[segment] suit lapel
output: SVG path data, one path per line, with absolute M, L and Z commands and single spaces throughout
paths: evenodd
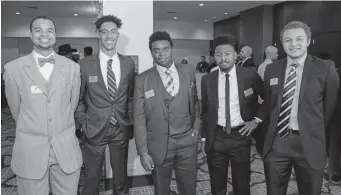
M 299 100 L 298 105 L 300 105 L 304 96 L 306 90 L 309 84 L 309 82 L 311 77 L 311 73 L 313 69 L 313 63 L 312 58 L 309 54 L 306 58 L 304 66 L 302 78 L 301 83 L 300 89 Z
M 236 74 L 238 86 L 238 93 L 240 109 L 240 111 L 243 105 L 244 97 L 244 76 L 241 68 L 236 66 Z
M 287 59 L 285 58 L 282 62 L 281 60 L 280 68 L 279 66 L 280 70 L 278 76 L 278 97 L 277 108 L 280 108 L 280 105 L 282 101 L 283 94 L 284 88 L 285 78 L 287 63 Z
M 166 90 L 164 86 L 161 78 L 158 71 L 157 70 L 155 65 L 152 69 L 151 73 L 152 85 L 152 90 L 155 89 L 154 91 L 155 95 L 160 102 L 163 108 L 164 113 L 167 117 L 167 113 L 164 101 L 164 94 L 165 90 Z
M 26 73 L 30 78 L 39 88 L 47 97 L 49 93 L 49 84 L 41 74 L 38 68 L 35 60 L 33 56 L 33 53 L 29 54 L 25 60 L 25 65 L 24 70 Z
M 121 72 L 119 85 L 118 87 L 114 101 L 114 102 L 118 99 L 120 92 L 124 87 L 125 83 L 123 83 L 124 77 L 129 73 L 128 70 L 129 64 L 127 64 L 127 59 L 126 61 L 122 55 L 117 53 L 120 63 L 120 72 Z
M 188 73 L 184 71 L 185 70 L 178 65 L 176 63 L 175 66 L 178 72 L 179 80 L 179 92 L 180 90 L 180 85 L 182 84 L 186 86 L 187 88 L 188 96 L 190 103 L 190 111 L 191 113 L 189 114 L 192 114 L 192 109 L 193 105 L 192 107 L 193 100 L 192 96 L 192 92 L 191 88 L 192 89 L 191 85 L 195 83 L 192 82 L 191 75 L 187 76 Z M 186 82 L 184 83 L 180 82 L 183 80 Z M 187 80 L 188 78 L 189 80 L 189 81 Z
M 214 103 L 213 107 L 214 106 L 216 110 L 215 109 L 215 113 L 218 113 L 218 104 L 219 100 L 218 95 L 218 81 L 220 74 L 219 76 L 219 71 L 214 71 L 212 74 L 210 84 L 211 86 L 210 87 L 212 91 L 213 92 L 206 94 L 208 95 L 212 95 L 212 96 L 215 101 L 212 103 Z
M 99 79 L 98 80 L 99 83 L 103 90 L 104 96 L 107 97 L 108 102 L 109 101 L 111 101 L 110 95 L 105 84 L 101 69 L 101 66 L 99 58 L 99 53 L 97 53 L 97 54 L 93 56 L 93 64 L 95 71 L 96 69 L 95 75 L 97 75 Z
M 62 61 L 61 57 L 59 55 L 55 55 L 55 63 L 53 71 L 50 78 L 51 84 L 50 90 L 49 93 L 49 98 L 52 94 L 61 83 L 61 81 L 67 82 L 65 80 L 65 65 Z

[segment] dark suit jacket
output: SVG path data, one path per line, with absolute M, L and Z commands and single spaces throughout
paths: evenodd
M 265 116 L 264 110 L 260 110 L 260 107 L 258 103 L 258 95 L 264 98 L 264 89 L 261 77 L 255 72 L 249 69 L 238 66 L 236 66 L 236 70 L 237 78 L 240 109 L 241 116 L 244 121 L 249 121 L 253 119 L 253 117 L 257 117 L 263 121 Z M 206 138 L 205 151 L 208 152 L 212 146 L 215 136 L 215 131 L 217 127 L 218 123 L 218 107 L 219 103 L 218 98 L 218 81 L 219 71 L 214 71 L 202 77 L 201 91 L 202 93 L 202 138 Z M 246 97 L 245 96 L 245 91 L 250 89 L 254 92 Z
M 248 68 L 256 68 L 252 58 L 248 58 L 245 62 L 241 64 L 241 67 Z
M 304 66 L 299 97 L 298 118 L 298 123 L 303 150 L 311 167 L 316 170 L 320 170 L 323 169 L 326 163 L 326 145 L 325 128 L 330 120 L 334 111 L 336 104 L 339 83 L 339 79 L 333 64 L 308 54 Z M 266 107 L 267 113 L 269 117 L 269 125 L 265 140 L 263 152 L 263 157 L 265 158 L 271 149 L 275 138 L 278 118 L 284 88 L 285 72 L 287 64 L 287 59 L 285 58 L 277 61 L 267 66 L 264 76 L 265 98 L 265 103 L 262 104 Z M 278 78 L 278 84 L 271 85 L 271 79 L 275 78 Z
M 163 96 L 165 89 L 160 76 L 155 66 L 136 76 L 136 81 L 134 93 L 134 128 L 136 145 L 138 154 L 149 153 L 157 166 L 163 163 L 167 151 L 169 131 L 168 116 L 164 102 L 164 96 Z M 190 111 L 192 126 L 192 130 L 200 130 L 200 114 L 198 110 L 198 102 L 196 84 L 195 70 L 193 66 L 185 64 L 175 64 L 178 71 L 179 76 L 182 75 L 187 81 L 186 86 L 188 90 L 188 99 L 182 101 L 190 101 Z
M 79 104 L 75 113 L 76 122 L 80 124 L 83 130 L 85 137 L 90 144 L 97 145 L 101 142 L 107 130 L 109 123 L 109 119 L 114 108 L 116 117 L 122 131 L 127 138 L 133 138 L 132 119 L 132 110 L 128 109 L 128 104 L 132 104 L 134 77 L 134 70 L 135 66 L 133 60 L 125 56 L 118 54 L 120 62 L 121 72 L 121 77 L 115 99 L 112 101 L 103 79 L 100 66 L 99 55 L 96 54 L 80 60 L 81 77 L 82 81 Z

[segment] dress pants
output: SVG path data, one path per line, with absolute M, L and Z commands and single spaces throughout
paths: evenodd
M 329 165 L 328 169 L 329 173 L 329 177 L 336 174 L 339 175 L 341 174 L 341 169 L 340 165 L 341 161 L 341 123 L 339 123 L 338 121 L 336 122 L 331 123 L 329 130 L 329 143 L 328 147 L 329 153 Z
M 207 153 L 207 157 L 210 179 L 212 195 L 226 195 L 227 188 L 227 184 L 229 161 L 231 161 L 232 183 L 234 195 L 250 195 L 250 155 L 251 149 L 250 149 L 252 141 L 251 136 L 246 136 L 242 135 L 237 131 L 233 131 L 229 135 L 220 128 L 216 129 L 215 139 L 212 147 Z
M 52 146 L 50 149 L 49 158 L 48 162 L 49 162 L 47 170 L 42 179 L 30 179 L 24 178 L 17 176 L 18 194 L 21 195 L 49 195 L 50 187 L 50 183 L 51 185 L 52 195 L 77 195 L 78 187 L 80 172 L 80 168 L 73 173 L 67 174 L 63 171 L 58 163 L 54 152 Z
M 166 156 L 164 161 L 162 165 L 155 167 L 152 173 L 153 177 L 154 187 L 154 195 L 168 195 L 170 192 L 170 184 L 172 176 L 172 171 L 174 167 L 178 193 L 180 195 L 196 195 L 197 164 L 197 154 L 198 148 L 197 144 L 198 140 L 198 134 L 193 134 L 192 130 L 177 136 L 169 137 L 168 142 L 168 148 Z
M 321 191 L 323 179 L 323 170 L 316 170 L 312 169 L 308 162 L 302 149 L 300 135 L 294 134 L 291 133 L 283 138 L 280 137 L 278 133 L 277 133 L 271 150 L 264 160 L 264 164 L 267 188 L 267 195 L 287 195 L 287 188 L 293 166 L 294 168 L 298 187 L 298 191 L 300 195 L 321 195 Z
M 83 155 L 85 171 L 84 176 L 84 184 L 82 192 L 82 195 L 99 195 L 99 189 L 100 181 L 102 173 L 102 169 L 106 146 L 110 147 L 109 148 L 110 154 L 110 161 L 113 173 L 113 195 L 128 195 L 128 188 L 127 184 L 128 180 L 127 173 L 128 143 L 128 139 L 123 137 L 123 132 L 120 130 L 118 125 L 116 126 L 109 125 L 109 128 L 105 136 L 103 141 L 98 145 L 94 146 L 87 143 L 85 144 L 85 148 L 83 151 Z

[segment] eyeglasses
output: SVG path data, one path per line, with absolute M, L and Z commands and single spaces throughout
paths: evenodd
M 109 33 L 115 36 L 117 36 L 119 34 L 118 30 L 114 30 L 116 29 L 112 30 L 109 30 L 111 31 L 105 30 L 101 30 L 99 31 L 101 35 L 108 36 L 109 34 Z
M 156 48 L 151 51 L 156 55 L 159 55 L 163 53 L 169 54 L 168 53 L 171 51 L 171 47 L 166 47 L 164 48 L 160 48 L 162 49 Z
M 221 58 L 225 55 L 227 57 L 233 54 L 230 52 L 221 53 L 219 52 L 220 53 L 215 53 L 215 56 Z

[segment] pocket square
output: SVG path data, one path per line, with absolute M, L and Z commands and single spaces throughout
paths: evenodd
M 277 85 L 278 83 L 278 78 L 272 78 L 270 81 L 270 85 Z
M 246 97 L 253 94 L 253 90 L 254 89 L 250 88 L 244 91 L 245 98 Z
M 194 82 L 191 81 L 190 83 L 190 87 L 193 88 L 194 86 Z
M 94 83 L 98 82 L 98 77 L 96 76 L 89 76 L 89 83 Z

